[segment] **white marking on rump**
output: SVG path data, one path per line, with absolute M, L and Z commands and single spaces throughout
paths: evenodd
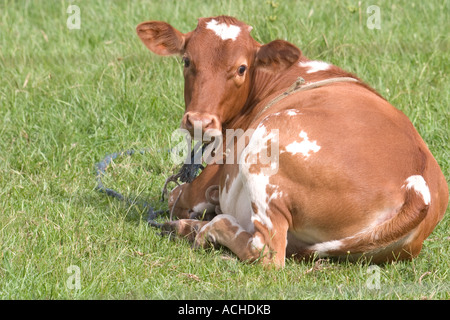
M 308 137 L 307 133 L 302 130 L 299 135 L 303 140 L 304 141 L 298 142 L 295 141 L 289 144 L 285 147 L 286 152 L 288 152 L 294 155 L 298 153 L 301 153 L 306 159 L 310 157 L 312 153 L 311 152 L 315 153 L 319 151 L 321 148 L 317 143 L 316 141 L 310 141 Z M 283 154 L 284 151 L 279 152 Z
M 309 61 L 305 62 L 300 62 L 299 65 L 301 67 L 308 68 L 307 72 L 305 73 L 312 73 L 320 71 L 324 71 L 329 69 L 331 65 L 325 62 L 321 61 Z
M 237 26 L 233 25 L 228 25 L 225 23 L 221 23 L 219 24 L 215 19 L 211 19 L 206 25 L 206 28 L 211 30 L 215 32 L 215 34 L 221 38 L 222 40 L 226 40 L 231 39 L 235 41 L 241 30 L 241 28 Z
M 431 198 L 430 192 L 426 182 L 422 176 L 420 175 L 413 175 L 406 179 L 404 187 L 409 190 L 413 188 L 415 192 L 421 196 L 425 204 L 428 205 L 430 204 Z

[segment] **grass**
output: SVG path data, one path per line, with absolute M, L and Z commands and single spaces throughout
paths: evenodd
M 425 242 L 421 255 L 413 261 L 392 263 L 376 269 L 380 288 L 371 290 L 366 284 L 371 278 L 368 265 L 320 261 L 316 263 L 299 263 L 288 260 L 284 270 L 266 270 L 258 265 L 243 264 L 226 250 L 192 250 L 186 241 L 161 238 L 155 230 L 147 226 L 141 212 L 106 197 L 95 190 L 94 165 L 109 153 L 126 149 L 151 149 L 148 154 L 115 160 L 104 183 L 129 195 L 141 197 L 162 208 L 158 200 L 163 181 L 175 168 L 165 150 L 170 147 L 170 135 L 178 126 L 184 110 L 182 68 L 177 58 L 161 58 L 150 54 L 135 35 L 135 25 L 146 20 L 165 20 L 184 32 L 194 29 L 197 17 L 224 14 L 233 15 L 254 27 L 252 33 L 257 41 L 266 42 L 277 38 L 286 39 L 298 45 L 307 57 L 328 61 L 353 72 L 372 85 L 393 104 L 409 116 L 437 159 L 446 177 L 450 179 L 449 132 L 449 19 L 449 1 L 360 1 L 304 1 L 115 1 L 103 0 L 82 2 L 52 1 L 0 0 L 0 199 L 0 298 L 7 299 L 450 299 L 448 266 L 450 259 L 449 218 L 448 214 Z M 81 29 L 68 30 L 66 21 L 70 15 L 66 11 L 70 3 L 80 6 Z M 366 27 L 368 5 L 380 6 L 381 30 Z M 80 289 L 73 289 L 71 265 L 80 269 Z

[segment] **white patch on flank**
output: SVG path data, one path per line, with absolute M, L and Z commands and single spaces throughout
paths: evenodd
M 298 142 L 295 141 L 286 146 L 285 150 L 290 153 L 294 155 L 298 153 L 301 153 L 306 159 L 310 157 L 311 156 L 311 152 L 315 153 L 319 151 L 321 148 L 317 143 L 316 141 L 310 141 L 307 135 L 307 133 L 302 130 L 299 135 L 303 140 L 304 141 Z
M 228 185 L 230 177 L 231 176 L 227 175 L 225 182 L 225 187 L 220 190 L 219 197 L 220 204 L 221 210 L 224 214 L 231 215 L 236 218 L 238 224 L 242 227 L 248 232 L 253 233 L 254 229 L 254 226 L 251 220 L 251 205 L 249 197 L 247 192 L 245 192 L 240 174 L 237 176 L 232 178 L 231 184 L 228 189 L 226 185 Z
M 260 155 L 263 150 L 267 149 L 267 144 L 270 139 L 272 145 L 278 143 L 278 130 L 272 130 L 268 134 L 266 127 L 261 123 L 256 129 L 252 135 L 251 139 L 249 143 L 245 149 L 242 154 L 241 160 L 247 161 L 246 156 L 249 155 Z
M 249 201 L 254 203 L 257 209 L 256 213 L 251 210 L 251 222 L 257 221 L 264 225 L 270 230 L 274 227 L 267 213 L 270 201 L 280 197 L 284 194 L 279 190 L 278 186 L 270 184 L 269 178 L 278 171 L 279 164 L 278 149 L 278 130 L 272 130 L 268 133 L 266 127 L 261 123 L 254 132 L 246 148 L 243 150 L 239 159 L 240 171 L 240 175 L 249 197 Z M 269 142 L 272 149 L 270 159 L 266 154 Z M 255 166 L 259 173 L 250 173 L 252 166 Z
M 276 174 L 279 168 L 279 129 L 272 129 L 269 133 L 263 123 L 260 123 L 253 133 L 248 144 L 242 152 L 238 162 L 240 166 L 240 170 L 248 170 L 250 166 L 254 164 L 260 166 L 260 169 L 265 175 L 270 176 Z M 268 147 L 270 144 L 270 156 L 268 153 Z M 244 164 L 245 168 L 241 168 Z M 266 117 L 262 122 L 267 119 Z
M 206 25 L 206 28 L 211 30 L 215 32 L 215 34 L 221 38 L 222 40 L 226 40 L 231 39 L 235 41 L 241 30 L 241 28 L 237 26 L 233 25 L 228 25 L 225 23 L 221 23 L 219 24 L 215 19 L 211 19 Z
M 269 177 L 277 172 L 278 168 L 278 130 L 272 130 L 268 133 L 265 126 L 260 124 L 251 136 L 248 144 L 238 157 L 239 173 L 235 176 L 227 174 L 224 185 L 220 188 L 219 198 L 221 209 L 223 213 L 234 217 L 239 225 L 246 231 L 250 233 L 254 233 L 254 221 L 258 221 L 270 230 L 273 226 L 271 221 L 267 214 L 268 205 L 271 200 L 282 196 L 282 193 L 277 186 L 269 184 Z M 256 165 L 260 174 L 250 174 L 252 165 Z M 258 208 L 257 214 L 254 214 L 251 205 L 252 201 Z M 265 154 L 269 144 L 271 148 L 271 156 L 269 157 Z M 267 160 L 263 157 L 267 156 Z M 266 193 L 270 190 L 270 194 Z M 257 167 L 262 164 L 260 168 Z
M 423 199 L 425 204 L 428 205 L 430 204 L 431 198 L 430 192 L 426 182 L 422 176 L 420 175 L 413 175 L 415 176 L 410 176 L 405 182 L 406 189 L 411 190 L 409 189 L 413 189 L 416 193 L 421 195 Z
M 305 73 L 312 73 L 320 71 L 324 71 L 329 69 L 331 65 L 325 62 L 321 61 L 309 61 L 305 62 L 300 62 L 299 65 L 301 67 L 308 68 L 308 71 Z
M 252 214 L 251 219 L 254 224 L 255 220 L 264 225 L 270 230 L 274 227 L 268 215 L 267 211 L 269 207 L 269 203 L 274 199 L 279 198 L 283 196 L 283 192 L 279 190 L 278 186 L 270 184 L 269 180 L 269 176 L 259 173 L 261 174 L 247 174 L 246 177 L 247 183 L 247 187 L 251 196 L 250 197 L 253 203 L 256 205 L 257 211 L 255 214 L 252 210 Z M 267 187 L 271 188 L 275 191 L 271 194 L 267 193 Z

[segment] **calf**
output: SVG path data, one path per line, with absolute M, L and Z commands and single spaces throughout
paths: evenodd
M 264 44 L 257 43 L 250 35 L 251 27 L 231 17 L 200 18 L 195 30 L 184 34 L 165 22 L 155 21 L 141 23 L 137 28 L 138 36 L 150 50 L 159 55 L 181 55 L 184 66 L 185 89 L 184 94 L 186 108 L 181 124 L 193 135 L 196 130 L 202 130 L 204 142 L 223 140 L 223 158 L 217 159 L 220 213 L 211 222 L 185 219 L 167 223 L 164 227 L 192 240 L 195 247 L 203 247 L 213 243 L 226 246 L 244 261 L 260 261 L 265 264 L 283 266 L 287 257 L 307 258 L 311 256 L 359 259 L 362 255 L 375 263 L 415 257 L 421 250 L 423 242 L 442 218 L 447 208 L 448 188 L 445 177 L 428 148 L 407 117 L 354 75 L 328 63 L 310 60 L 295 46 L 287 41 L 277 40 Z M 226 135 L 231 131 L 245 134 Z

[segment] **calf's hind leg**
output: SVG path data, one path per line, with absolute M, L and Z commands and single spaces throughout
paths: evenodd
M 258 260 L 265 265 L 274 265 L 278 267 L 284 267 L 286 250 L 286 240 L 288 225 L 286 221 L 277 223 L 273 223 L 274 227 L 270 230 L 258 221 L 254 221 L 255 230 L 253 234 L 243 229 L 232 215 L 222 214 L 217 216 L 211 221 L 203 226 L 195 238 L 194 247 L 207 247 L 209 243 L 222 245 L 228 248 L 237 255 L 240 260 L 251 262 Z

